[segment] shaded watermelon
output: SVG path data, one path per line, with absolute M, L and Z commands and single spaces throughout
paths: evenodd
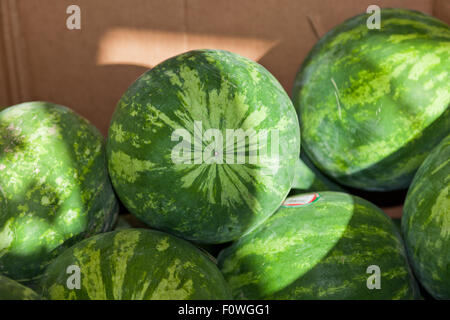
M 45 275 L 42 280 L 43 296 L 55 300 L 65 299 L 86 300 L 160 300 L 209 299 L 230 299 L 230 292 L 220 272 L 212 260 L 190 243 L 170 235 L 158 231 L 141 229 L 125 229 L 95 236 L 80 242 L 60 255 L 47 269 Z M 66 271 L 69 266 L 78 266 L 80 273 L 80 289 L 69 289 L 67 283 L 76 285 L 76 280 L 72 281 Z
M 450 28 L 443 22 L 418 12 L 398 9 L 381 9 L 381 29 L 368 29 L 366 25 L 369 14 L 363 14 L 350 19 L 326 34 L 313 49 L 303 64 L 296 78 L 293 93 L 293 101 L 299 115 L 302 137 L 302 146 L 317 167 L 340 183 L 353 187 L 368 190 L 390 190 L 407 188 L 415 172 L 432 148 L 450 132 L 450 83 L 449 79 L 450 61 Z
M 292 186 L 294 194 L 298 193 L 302 193 L 318 191 L 335 191 L 344 192 L 344 189 L 324 175 L 320 170 L 315 167 L 313 163 L 309 159 L 304 152 L 301 152 L 300 159 L 297 164 L 295 171 L 293 186 Z
M 232 53 L 218 50 L 197 50 L 180 55 L 165 61 L 143 75 L 128 89 L 119 102 L 109 129 L 107 149 L 109 170 L 116 192 L 129 211 L 151 226 L 162 229 L 190 240 L 206 243 L 220 243 L 235 239 L 250 230 L 270 216 L 279 206 L 291 188 L 294 168 L 299 156 L 300 142 L 298 121 L 291 101 L 277 80 L 265 69 L 257 63 Z M 239 133 L 249 135 L 237 140 L 231 135 Z
M 241 238 L 219 254 L 219 266 L 229 284 L 235 298 L 244 299 L 411 299 L 417 296 L 417 288 L 408 265 L 402 241 L 392 221 L 380 209 L 361 198 L 338 192 L 320 192 L 303 194 L 287 198 L 280 209 L 253 232 Z M 380 277 L 377 281 L 373 278 L 376 266 L 380 270 Z M 370 287 L 380 283 L 380 289 Z
M 408 192 L 404 207 L 402 219 L 402 230 L 408 254 L 417 278 L 429 293 L 438 299 L 450 299 L 450 134 L 433 150 L 421 166 L 416 174 Z
M 97 233 L 109 230 L 113 224 L 118 208 L 117 202 L 107 172 L 103 138 L 97 130 L 83 118 L 64 107 L 44 102 L 33 102 L 13 106 L 0 112 L 0 273 L 17 280 L 26 281 L 38 277 L 46 265 L 65 248 L 84 238 Z
M 115 225 L 114 230 L 118 230 L 132 228 L 132 227 L 127 219 L 122 215 L 120 215 L 117 220 L 117 223 Z
M 0 300 L 40 300 L 40 296 L 35 292 L 31 289 L 11 279 L 4 276 L 0 275 Z

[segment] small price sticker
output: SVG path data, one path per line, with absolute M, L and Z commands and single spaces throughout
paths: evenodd
M 296 196 L 291 197 L 285 200 L 282 205 L 284 207 L 292 207 L 303 206 L 308 205 L 316 201 L 321 197 L 318 193 L 312 193 L 310 194 L 304 194 Z

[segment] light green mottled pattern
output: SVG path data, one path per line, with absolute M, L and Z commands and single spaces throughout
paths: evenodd
M 293 92 L 293 101 L 299 115 L 302 134 L 302 146 L 317 167 L 341 183 L 349 186 L 370 190 L 386 190 L 404 188 L 408 186 L 415 172 L 432 148 L 450 132 L 450 79 L 448 73 L 450 69 L 450 28 L 441 21 L 417 12 L 397 9 L 382 9 L 381 14 L 381 29 L 369 30 L 366 25 L 368 14 L 359 15 L 345 22 L 326 34 L 318 43 L 305 61 L 296 79 Z
M 22 285 L 15 281 L 4 276 L 0 275 L 0 300 L 40 300 L 40 296 L 31 289 Z
M 80 242 L 60 255 L 47 269 L 42 281 L 43 296 L 55 300 L 169 300 L 206 299 L 229 299 L 231 295 L 223 277 L 213 262 L 199 250 L 189 243 L 170 235 L 157 231 L 138 229 L 127 229 L 98 235 Z M 66 283 L 69 276 L 66 272 L 67 266 L 75 265 L 79 267 L 81 272 L 81 289 L 68 289 Z
M 433 150 L 418 170 L 408 191 L 402 218 L 402 229 L 408 254 L 417 277 L 424 287 L 437 299 L 450 299 L 450 134 Z
M 293 207 L 282 207 L 258 228 L 237 241 L 219 254 L 219 266 L 231 288 L 235 298 L 242 299 L 410 299 L 415 297 L 417 290 L 408 265 L 402 241 L 395 227 L 388 217 L 379 209 L 365 200 L 344 193 L 330 192 L 320 192 L 320 198 L 311 204 Z M 381 289 L 369 290 L 366 285 L 369 275 L 365 272 L 370 265 L 379 265 L 381 272 Z
M 288 193 L 292 184 L 295 164 L 298 158 L 300 145 L 298 121 L 290 99 L 273 76 L 261 66 L 254 62 L 229 52 L 217 50 L 198 50 L 179 55 L 162 63 L 143 75 L 128 89 L 119 102 L 108 133 L 108 166 L 115 189 L 127 209 L 151 226 L 200 242 L 218 243 L 232 240 L 249 231 L 273 213 Z M 170 140 L 176 129 L 186 129 L 192 139 L 186 149 L 192 164 L 175 164 L 171 157 L 173 148 L 181 142 Z M 226 129 L 260 132 L 267 129 L 269 137 L 266 143 L 255 143 L 256 135 L 250 135 L 245 146 L 239 149 L 235 142 L 226 141 Z M 218 159 L 213 150 L 223 153 L 225 162 L 233 147 L 235 153 L 245 154 L 245 164 L 217 163 Z M 270 151 L 266 156 L 262 152 L 265 147 L 270 150 L 275 141 L 270 135 L 274 130 L 279 130 L 279 162 Z M 210 129 L 216 129 L 224 136 L 222 143 L 214 137 L 208 141 L 197 139 L 198 135 L 203 136 Z M 260 156 L 255 164 L 250 163 L 249 150 L 257 150 Z M 206 153 L 202 163 L 195 153 L 210 150 L 211 154 Z
M 64 107 L 44 102 L 32 102 L 11 107 L 0 112 L 0 272 L 18 280 L 29 280 L 39 276 L 47 264 L 65 248 L 90 235 L 111 229 L 118 207 L 107 172 L 103 138 L 99 132 L 83 118 Z

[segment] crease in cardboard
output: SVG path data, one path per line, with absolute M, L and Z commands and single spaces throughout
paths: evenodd
M 0 12 L 2 33 L 2 37 L 4 53 L 3 56 L 5 60 L 4 62 L 5 72 L 3 73 L 4 81 L 6 84 L 6 92 L 7 96 L 5 100 L 8 104 L 13 104 L 24 101 L 29 99 L 28 75 L 26 71 L 26 51 L 23 39 L 21 34 L 17 4 L 16 0 L 3 0 L 0 4 Z
M 168 2 L 162 0 L 130 1 L 125 4 L 119 0 L 78 1 L 91 17 L 98 16 L 98 22 L 86 27 L 99 29 L 88 31 L 94 34 L 86 38 L 67 35 L 61 28 L 62 19 L 55 23 L 54 14 L 64 18 L 66 2 L 56 6 L 48 1 L 36 0 L 0 0 L 0 106 L 10 105 L 30 98 L 60 102 L 73 102 L 75 109 L 89 116 L 91 121 L 106 132 L 106 120 L 103 112 L 87 112 L 89 108 L 110 111 L 112 98 L 100 83 L 110 83 L 112 93 L 124 89 L 123 78 L 131 79 L 141 71 L 137 66 L 151 67 L 169 57 L 187 50 L 203 48 L 218 48 L 233 51 L 263 64 L 275 75 L 289 92 L 300 63 L 314 43 L 330 29 L 344 20 L 357 7 L 362 9 L 371 2 L 349 0 L 341 1 L 338 8 L 331 0 L 321 0 L 317 2 L 288 0 L 282 2 L 285 6 L 292 5 L 292 10 L 278 10 L 279 2 L 268 1 L 255 5 L 255 11 L 247 11 L 253 7 L 252 0 L 238 1 L 234 5 L 222 6 L 208 0 L 180 0 Z M 432 14 L 448 23 L 450 19 L 450 0 L 372 0 L 382 7 L 406 7 Z M 151 8 L 165 12 L 164 7 L 176 12 L 171 17 L 176 19 L 167 23 L 154 11 L 148 15 L 159 19 L 145 21 L 140 13 L 138 22 L 127 24 L 134 13 L 143 11 L 149 3 L 157 3 Z M 62 65 L 63 56 L 71 56 L 75 65 L 85 66 L 86 70 L 72 68 L 70 63 Z M 120 12 L 101 12 L 105 6 L 101 4 L 123 3 L 115 9 Z M 222 21 L 235 21 L 239 28 L 216 27 Z M 82 78 L 84 73 L 91 75 L 87 81 L 74 81 Z M 49 43 L 59 50 L 50 50 Z M 92 37 L 97 37 L 96 43 L 92 45 Z M 47 24 L 51 25 L 53 30 L 42 26 Z M 119 21 L 111 20 L 116 14 Z M 196 14 L 200 7 L 202 15 Z M 286 19 L 282 16 L 278 12 L 284 12 Z M 71 77 L 67 83 L 64 77 Z M 248 21 L 248 27 L 242 22 Z M 119 64 L 120 68 L 112 66 Z

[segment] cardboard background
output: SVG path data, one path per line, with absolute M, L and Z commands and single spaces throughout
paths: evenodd
M 289 93 L 296 73 L 301 63 L 318 38 L 336 25 L 352 16 L 365 11 L 370 4 L 376 4 L 382 7 L 400 7 L 413 9 L 432 14 L 449 23 L 450 19 L 450 0 L 220 0 L 0 0 L 0 107 L 32 100 L 45 100 L 68 106 L 86 117 L 105 134 L 117 101 L 129 85 L 147 69 L 172 56 L 188 50 L 199 48 L 216 48 L 230 50 L 258 61 L 274 74 Z M 66 25 L 66 9 L 71 3 L 81 7 L 81 30 L 67 30 Z

